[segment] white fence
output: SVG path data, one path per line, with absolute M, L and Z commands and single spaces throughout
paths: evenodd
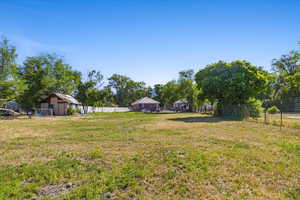
M 84 109 L 84 113 L 102 112 L 129 112 L 130 110 L 129 108 L 125 107 L 96 107 L 88 106 L 84 106 L 83 111 Z

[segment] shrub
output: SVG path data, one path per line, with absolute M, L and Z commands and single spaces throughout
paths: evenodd
M 75 112 L 81 114 L 81 112 L 80 108 L 77 108 L 76 107 Z
M 280 112 L 280 110 L 275 106 L 273 106 L 271 107 L 266 111 L 270 114 L 275 114 Z
M 254 118 L 258 118 L 262 112 L 263 110 L 261 101 L 260 101 L 256 99 L 250 99 L 244 106 L 243 104 L 242 111 L 243 111 L 244 109 L 244 113 L 242 112 L 242 117 L 247 118 L 249 117 Z
M 73 107 L 68 107 L 67 110 L 67 114 L 70 115 L 74 115 L 76 113 L 76 109 L 72 108 Z
M 67 109 L 67 114 L 69 115 L 73 115 L 77 113 L 79 113 L 80 115 L 81 111 L 79 108 L 75 108 L 69 107 Z
M 246 104 L 236 105 L 229 105 L 222 107 L 222 105 L 221 104 L 217 104 L 217 108 L 215 109 L 214 114 L 220 116 L 225 116 L 242 118 L 247 118 L 252 117 L 250 118 L 255 118 L 259 117 L 263 110 L 262 105 L 262 104 L 259 100 L 252 98 L 245 103 Z

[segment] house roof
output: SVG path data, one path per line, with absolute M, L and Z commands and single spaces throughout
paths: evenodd
M 59 98 L 67 102 L 67 103 L 74 104 L 82 104 L 73 97 L 72 96 L 59 93 L 54 93 L 54 95 L 55 95 Z
M 47 98 L 48 99 L 53 95 L 54 95 L 63 101 L 67 103 L 72 104 L 80 105 L 82 104 L 73 97 L 72 96 L 59 93 L 53 93 L 51 94 L 46 98 L 41 101 L 41 103 L 43 102 L 47 102 Z
M 161 103 L 148 97 L 144 97 L 140 99 L 135 101 L 135 102 L 132 103 L 132 105 L 139 104 L 157 104 Z
M 173 103 L 175 104 L 187 104 L 189 102 L 186 100 L 178 100 Z

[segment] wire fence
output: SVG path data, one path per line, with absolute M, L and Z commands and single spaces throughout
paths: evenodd
M 262 123 L 277 126 L 281 129 L 285 127 L 295 128 L 300 129 L 300 113 L 296 112 L 286 112 L 270 113 L 265 111 L 259 118 L 253 119 L 252 118 L 252 122 L 253 120 L 259 123 Z

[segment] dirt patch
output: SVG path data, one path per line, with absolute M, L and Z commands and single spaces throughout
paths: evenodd
M 300 119 L 300 116 L 289 116 L 286 118 L 293 119 Z
M 58 197 L 66 194 L 75 187 L 75 184 L 67 182 L 62 182 L 64 183 L 60 183 L 51 185 L 47 185 L 41 188 L 41 189 L 37 191 L 37 194 L 40 196 L 45 196 Z

